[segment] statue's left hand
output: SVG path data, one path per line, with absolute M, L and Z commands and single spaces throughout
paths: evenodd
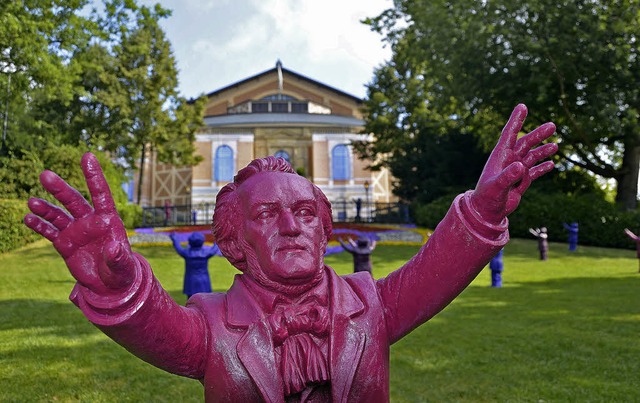
M 474 191 L 471 196 L 472 207 L 476 210 L 483 219 L 492 224 L 498 224 L 507 216 L 516 209 L 524 192 L 534 180 L 553 169 L 555 163 L 548 161 L 535 165 L 541 160 L 553 155 L 557 150 L 557 143 L 548 143 L 536 148 L 532 148 L 555 133 L 555 125 L 549 122 L 544 124 L 521 138 L 517 138 L 527 114 L 527 107 L 520 103 L 514 110 L 486 164 Z
M 56 174 L 50 171 L 44 171 L 39 177 L 44 188 L 64 206 L 65 210 L 42 199 L 33 198 L 27 203 L 32 213 L 25 216 L 24 221 L 27 226 L 50 241 L 65 261 L 71 273 L 80 284 L 99 294 L 111 293 L 126 289 L 133 281 L 137 262 L 132 253 L 124 226 L 117 212 L 110 190 L 97 159 L 93 154 L 88 153 L 83 156 L 81 164 L 91 197 L 93 206 L 75 189 L 69 185 Z

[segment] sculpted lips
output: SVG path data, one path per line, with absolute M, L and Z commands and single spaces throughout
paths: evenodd
M 285 252 L 306 251 L 307 249 L 305 246 L 296 244 L 292 244 L 288 245 L 284 245 L 276 247 L 276 252 L 281 252 L 281 251 Z

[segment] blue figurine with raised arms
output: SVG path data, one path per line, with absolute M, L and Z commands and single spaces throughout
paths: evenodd
M 185 273 L 183 287 L 183 292 L 188 298 L 197 293 L 201 293 L 212 292 L 210 278 L 208 268 L 208 260 L 215 255 L 220 253 L 218 246 L 214 244 L 210 247 L 204 246 L 205 238 L 203 234 L 199 232 L 194 232 L 189 235 L 188 240 L 189 248 L 183 247 L 175 233 L 170 234 L 174 249 L 185 261 Z

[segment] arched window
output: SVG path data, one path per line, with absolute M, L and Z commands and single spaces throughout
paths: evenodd
M 347 180 L 351 179 L 350 176 L 351 169 L 350 166 L 350 158 L 348 146 L 344 144 L 341 144 L 334 147 L 332 151 L 332 164 L 333 180 Z
M 229 182 L 233 180 L 234 168 L 234 160 L 233 151 L 230 147 L 226 145 L 222 145 L 217 148 L 215 153 L 214 170 L 215 180 L 221 182 Z
M 286 160 L 289 164 L 291 163 L 289 153 L 283 150 L 279 150 L 273 155 L 276 157 L 280 157 Z

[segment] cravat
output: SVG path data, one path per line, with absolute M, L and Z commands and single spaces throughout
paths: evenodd
M 285 397 L 301 392 L 309 386 L 318 385 L 329 381 L 326 358 L 314 340 L 311 335 L 322 338 L 328 334 L 329 316 L 326 308 L 314 302 L 301 305 L 295 305 L 277 306 L 273 313 L 269 316 L 269 321 L 275 346 L 280 348 L 281 356 L 280 368 L 284 384 Z

